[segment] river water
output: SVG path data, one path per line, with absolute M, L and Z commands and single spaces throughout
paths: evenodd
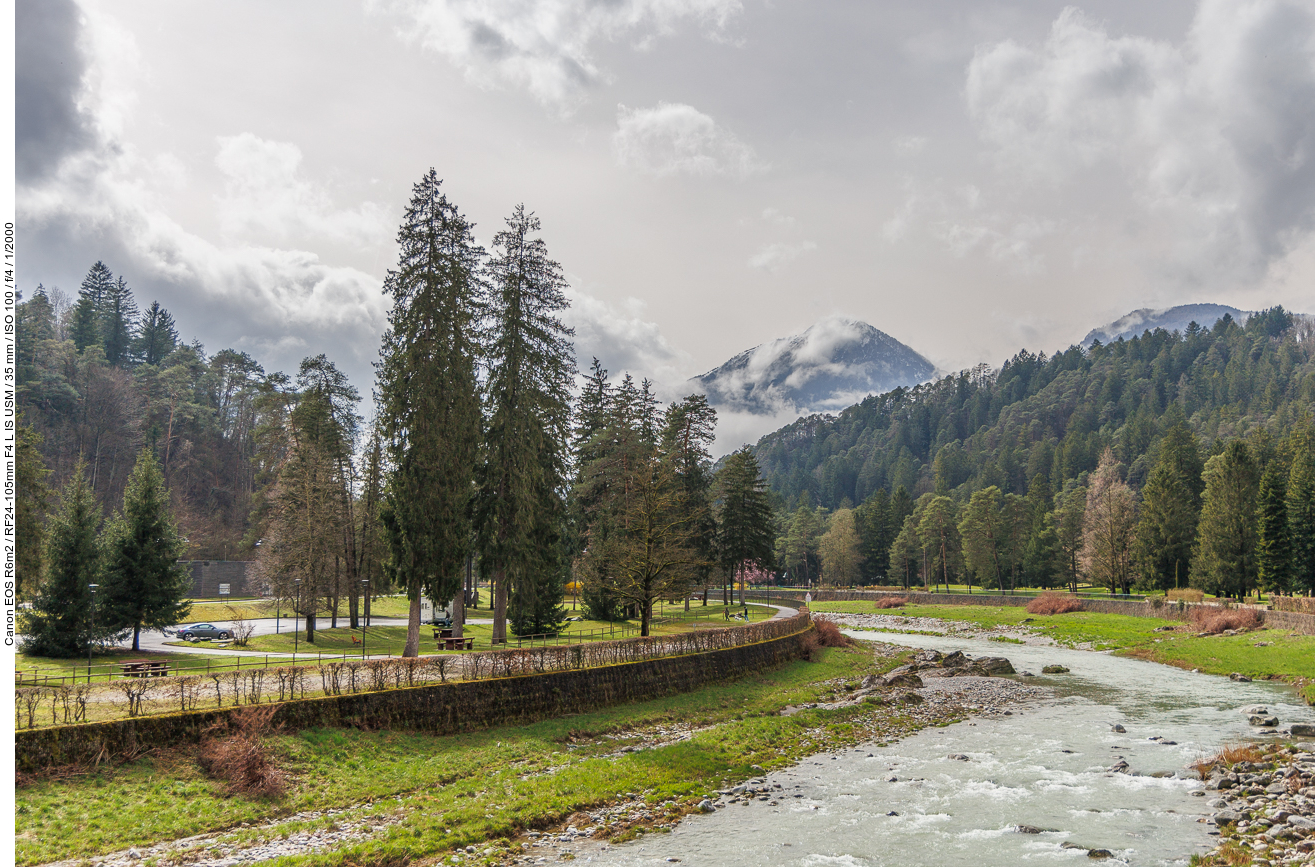
M 1063 849 L 1063 842 L 1111 850 L 1115 858 L 1103 864 L 1181 865 L 1213 845 L 1212 826 L 1198 820 L 1209 812 L 1200 782 L 1184 766 L 1232 741 L 1256 737 L 1240 707 L 1263 703 L 1282 723 L 1315 722 L 1315 713 L 1288 688 L 1264 683 L 1245 683 L 1101 653 L 932 636 L 890 635 L 887 640 L 903 645 L 1010 658 L 1017 670 L 1039 672 L 1047 663 L 1069 666 L 1071 674 L 1023 679 L 1028 684 L 1054 688 L 1054 697 L 1013 709 L 1013 716 L 973 719 L 947 727 L 927 729 L 889 746 L 874 745 L 813 757 L 789 769 L 766 775 L 767 785 L 782 785 L 779 807 L 760 800 L 687 819 L 670 833 L 579 855 L 594 864 L 636 867 L 678 862 L 689 866 L 758 865 L 888 867 L 998 866 L 1090 863 L 1084 849 Z M 1018 824 L 1047 829 L 1039 834 L 1020 833 Z M 1132 773 L 1109 771 L 1122 758 Z M 849 634 L 872 641 L 880 634 L 866 631 Z

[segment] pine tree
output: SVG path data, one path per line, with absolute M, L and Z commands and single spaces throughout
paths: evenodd
M 974 492 L 963 512 L 958 528 L 961 536 L 965 561 L 969 574 L 977 573 L 984 587 L 993 586 L 998 589 L 1003 589 L 1004 566 L 1002 562 L 1005 543 L 1005 532 L 998 504 L 1000 492 L 997 486 L 990 487 Z M 967 587 L 971 594 L 971 580 Z
M 702 395 L 691 395 L 670 405 L 665 414 L 661 445 L 662 454 L 671 462 L 682 490 L 682 508 L 687 511 L 690 521 L 690 543 L 701 563 L 696 569 L 695 584 L 703 589 L 705 602 L 715 568 L 717 529 L 711 506 L 712 464 L 710 449 L 715 438 L 716 412 Z
M 714 483 L 717 510 L 719 562 L 730 576 L 740 575 L 740 603 L 744 602 L 744 572 L 752 566 L 766 569 L 772 566 L 775 536 L 772 513 L 765 483 L 761 477 L 757 461 L 751 449 L 746 446 L 730 455 L 717 475 Z
M 945 584 L 947 591 L 952 578 L 957 578 L 963 565 L 962 539 L 958 527 L 958 508 L 954 501 L 947 496 L 937 495 L 928 500 L 921 514 L 918 529 L 923 548 L 928 556 L 928 575 Z
M 20 415 L 18 419 L 14 466 L 16 490 L 15 593 L 20 600 L 25 600 L 41 579 L 46 532 L 44 523 L 49 497 L 49 490 L 45 481 L 49 473 L 39 451 L 42 436 L 25 423 Z
M 822 524 L 817 512 L 802 502 L 788 521 L 786 531 L 781 537 L 778 544 L 778 560 L 789 575 L 790 583 L 812 587 L 819 578 L 819 564 L 817 550 Z
M 393 303 L 379 361 L 379 412 L 391 471 L 383 514 L 393 580 L 407 592 L 411 602 L 404 656 L 413 657 L 418 654 L 421 595 L 444 601 L 456 594 L 462 585 L 461 571 L 471 546 L 470 508 L 479 446 L 481 421 L 475 371 L 477 355 L 475 322 L 485 297 L 479 274 L 483 251 L 473 243 L 472 227 L 440 191 L 440 181 L 432 168 L 416 185 L 398 234 L 399 266 L 387 274 L 384 288 Z
M 1223 452 L 1210 458 L 1205 465 L 1205 487 L 1198 539 L 1192 567 L 1194 584 L 1220 596 L 1244 597 L 1255 585 L 1257 574 L 1256 541 L 1256 503 L 1258 491 L 1258 474 L 1255 461 L 1246 443 L 1240 439 L 1227 443 Z
M 823 569 L 822 576 L 829 584 L 839 587 L 856 585 L 860 575 L 861 554 L 858 535 L 855 525 L 854 509 L 840 508 L 832 515 L 829 527 L 819 540 L 818 547 Z
M 90 297 L 82 295 L 73 307 L 70 335 L 76 349 L 82 351 L 100 343 L 101 336 L 95 304 Z
M 539 219 L 519 204 L 493 240 L 493 255 L 486 268 L 490 289 L 486 326 L 481 340 L 487 369 L 483 390 L 485 410 L 485 459 L 480 469 L 476 509 L 481 568 L 494 578 L 494 642 L 505 641 L 508 598 L 514 596 L 516 629 L 536 633 L 556 631 L 566 616 L 560 606 L 565 587 L 560 541 L 566 517 L 565 490 L 571 410 L 570 390 L 576 371 L 570 330 L 559 317 L 569 305 L 563 291 L 567 284 L 559 264 L 549 258 L 544 240 L 532 236 L 542 228 Z M 553 574 L 554 581 L 539 580 Z
M 26 637 L 21 651 L 28 655 L 61 658 L 73 658 L 81 655 L 107 631 L 102 629 L 92 632 L 91 584 L 100 582 L 102 574 L 101 548 L 97 537 L 102 514 L 85 479 L 86 466 L 79 460 L 70 479 L 61 491 L 59 508 L 48 526 L 46 557 L 46 576 L 21 626 Z
M 1159 457 L 1142 491 L 1141 515 L 1137 529 L 1134 555 L 1144 582 L 1159 590 L 1189 585 L 1189 570 L 1201 507 L 1200 499 L 1202 466 L 1195 438 L 1185 423 L 1180 420 L 1168 428 L 1159 446 Z
M 1083 541 L 1083 520 L 1086 508 L 1087 490 L 1085 486 L 1074 485 L 1055 495 L 1055 508 L 1051 514 L 1058 544 L 1061 567 L 1060 571 L 1072 590 L 1076 593 L 1081 567 L 1080 560 Z
M 133 354 L 139 363 L 158 366 L 178 345 L 178 334 L 172 315 L 155 300 L 141 316 L 133 346 Z
M 138 310 L 131 291 L 122 276 L 102 295 L 98 311 L 101 333 L 101 341 L 108 363 L 116 367 L 126 367 L 131 360 L 136 336 Z
M 884 578 L 889 571 L 889 550 L 897 527 L 892 527 L 890 511 L 890 496 L 885 488 L 878 488 L 855 512 L 855 523 L 859 535 L 864 574 L 874 578 Z
M 912 514 L 905 517 L 899 533 L 895 537 L 890 550 L 890 561 L 891 575 L 899 580 L 906 590 L 917 581 L 922 548 L 918 528 L 918 521 Z
M 105 300 L 114 290 L 114 278 L 112 272 L 103 262 L 98 260 L 89 270 L 80 287 L 79 292 L 80 297 L 88 299 L 94 312 L 98 314 L 103 308 Z
M 1315 594 L 1315 437 L 1308 423 L 1294 440 L 1295 447 L 1287 487 L 1287 500 L 1286 504 L 1293 555 L 1293 584 L 1296 589 L 1311 594 Z
M 104 534 L 105 577 L 101 610 L 105 627 L 114 630 L 132 630 L 132 651 L 139 651 L 139 638 L 142 629 L 158 629 L 183 621 L 190 609 L 191 579 L 177 562 L 186 548 L 173 521 L 161 470 L 148 448 L 142 451 L 128 480 L 122 512 L 109 523 Z
M 1259 495 L 1257 537 L 1257 575 L 1260 586 L 1273 593 L 1283 594 L 1288 592 L 1292 585 L 1293 571 L 1293 558 L 1292 541 L 1287 509 L 1287 479 L 1277 462 L 1273 462 L 1262 477 Z

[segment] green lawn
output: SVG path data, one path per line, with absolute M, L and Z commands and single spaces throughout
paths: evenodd
M 20 865 L 99 853 L 230 828 L 238 838 L 326 827 L 333 819 L 284 824 L 269 832 L 237 828 L 305 811 L 356 805 L 363 815 L 402 820 L 367 841 L 296 861 L 305 864 L 401 864 L 429 858 L 461 846 L 505 839 L 526 828 L 543 827 L 575 812 L 638 791 L 656 808 L 670 798 L 672 814 L 687 811 L 715 787 L 752 777 L 759 768 L 784 767 L 811 753 L 872 739 L 902 736 L 915 726 L 898 705 L 806 710 L 788 718 L 776 714 L 785 705 L 826 700 L 866 674 L 889 669 L 901 660 L 875 660 L 866 648 L 826 651 L 818 663 L 798 662 L 735 682 L 666 698 L 531 724 L 450 737 L 394 732 L 311 730 L 274 738 L 274 749 L 291 778 L 289 793 L 277 801 L 229 797 L 183 753 L 145 759 L 115 771 L 62 781 L 43 781 L 16 790 L 16 830 Z M 639 743 L 657 727 L 696 729 L 693 738 L 652 749 L 617 755 L 622 746 Z
M 118 664 L 129 659 L 167 660 L 171 667 L 178 666 L 186 667 L 200 664 L 203 669 L 206 657 L 219 664 L 231 663 L 236 655 L 218 654 L 201 657 L 195 654 L 164 652 L 134 651 L 123 649 L 115 649 L 108 652 L 92 655 L 92 670 L 93 682 L 99 682 L 121 673 Z M 84 680 L 87 673 L 87 659 L 63 659 L 28 656 L 20 653 L 15 656 L 15 670 L 28 676 L 39 674 L 54 676 L 78 675 Z

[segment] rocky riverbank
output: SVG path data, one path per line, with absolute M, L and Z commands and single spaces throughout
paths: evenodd
M 1272 867 L 1315 864 L 1315 744 L 1305 743 L 1296 745 L 1272 744 L 1227 749 L 1216 759 L 1198 766 L 1206 776 L 1208 793 L 1214 797 L 1206 803 L 1215 812 L 1209 819 L 1218 829 L 1220 844 L 1208 855 L 1192 861 L 1200 867 L 1249 864 L 1255 867 Z

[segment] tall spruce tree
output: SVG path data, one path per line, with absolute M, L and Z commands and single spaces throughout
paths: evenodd
M 1293 581 L 1295 589 L 1315 595 L 1315 434 L 1308 419 L 1294 438 L 1294 449 L 1287 487 L 1287 509 L 1293 558 Z
M 132 360 L 132 352 L 136 338 L 138 310 L 131 291 L 121 275 L 108 289 L 101 298 L 98 311 L 101 333 L 101 341 L 108 363 L 116 367 L 126 367 Z
M 962 538 L 958 528 L 958 507 L 949 496 L 937 495 L 930 498 L 922 510 L 918 526 L 918 530 L 927 566 L 925 574 L 946 585 L 947 592 L 952 579 L 959 577 L 963 562 Z
M 974 492 L 963 512 L 958 527 L 962 541 L 964 557 L 969 576 L 974 573 L 978 576 L 983 586 L 1002 589 L 1005 566 L 1003 554 L 1006 546 L 1006 534 L 999 506 L 1000 491 L 995 485 Z M 969 577 L 968 590 L 971 594 L 971 578 Z
M 1223 452 L 1210 458 L 1205 465 L 1205 488 L 1197 545 L 1192 567 L 1194 584 L 1220 596 L 1244 597 L 1255 586 L 1257 575 L 1256 543 L 1257 539 L 1256 510 L 1259 476 L 1255 460 L 1246 442 L 1234 439 L 1228 443 Z
M 864 574 L 871 578 L 884 578 L 889 570 L 889 551 L 897 527 L 892 527 L 890 510 L 891 504 L 889 493 L 884 487 L 874 492 L 855 511 L 856 528 L 859 535 Z
M 731 577 L 740 576 L 740 603 L 744 603 L 745 571 L 752 566 L 767 569 L 773 565 L 775 534 L 774 522 L 766 484 L 761 477 L 759 466 L 751 448 L 746 446 L 732 453 L 718 473 L 714 482 L 718 528 L 719 563 Z
M 1262 476 L 1259 493 L 1257 539 L 1257 576 L 1260 586 L 1273 593 L 1285 594 L 1289 591 L 1293 582 L 1293 557 L 1292 540 L 1287 508 L 1287 475 L 1275 460 Z
M 549 258 L 545 241 L 533 236 L 541 230 L 540 220 L 518 204 L 503 230 L 494 235 L 492 256 L 486 268 L 490 290 L 482 343 L 487 371 L 483 386 L 485 421 L 485 457 L 480 468 L 476 514 L 481 568 L 492 577 L 494 590 L 493 641 L 505 642 L 509 596 L 513 605 L 513 628 L 520 634 L 554 632 L 563 624 L 565 495 L 571 413 L 571 388 L 576 371 L 570 330 L 559 317 L 569 305 L 563 291 L 567 284 L 559 264 Z
M 89 645 L 96 642 L 106 630 L 92 631 L 92 598 L 89 585 L 102 581 L 102 558 L 98 534 L 101 522 L 100 509 L 85 478 L 87 466 L 79 459 L 70 479 L 61 490 L 59 508 L 47 527 L 46 576 L 20 626 L 26 637 L 21 649 L 27 655 L 61 658 L 73 658 L 86 653 Z
M 480 439 L 481 416 L 476 384 L 477 332 L 475 327 L 485 295 L 479 274 L 483 251 L 474 242 L 471 225 L 439 190 L 441 182 L 432 168 L 415 186 L 398 234 L 399 266 L 387 274 L 383 290 L 393 299 L 378 366 L 379 414 L 391 471 L 382 518 L 390 551 L 389 566 L 395 585 L 405 590 L 411 602 L 404 656 L 417 656 L 419 643 L 420 601 L 423 594 L 440 601 L 452 598 L 462 586 L 461 570 L 471 546 L 470 508 Z
M 172 518 L 167 490 L 158 464 L 149 448 L 142 451 L 128 480 L 122 510 L 106 527 L 104 542 L 105 567 L 101 611 L 105 627 L 116 631 L 132 630 L 132 651 L 138 651 L 140 634 L 143 629 L 160 629 L 185 619 L 191 606 L 187 599 L 191 590 L 190 576 L 177 564 L 186 547 Z
M 1143 583 L 1159 590 L 1188 586 L 1190 565 L 1201 508 L 1202 464 L 1195 438 L 1187 424 L 1179 418 L 1166 431 L 1159 445 L 1159 457 L 1142 491 L 1141 511 L 1134 547 L 1134 554 Z
M 175 349 L 178 343 L 178 334 L 172 315 L 160 305 L 158 301 L 154 301 L 141 315 L 133 346 L 133 354 L 139 363 L 157 366 Z
M 682 491 L 681 506 L 690 517 L 690 544 L 698 556 L 695 583 L 703 589 L 703 600 L 706 605 L 707 593 L 715 570 L 717 529 L 711 506 L 712 470 L 711 447 L 715 438 L 716 412 L 703 395 L 691 395 L 670 405 L 665 414 L 661 445 L 662 452 L 671 463 Z
M 583 561 L 590 524 L 602 505 L 607 490 L 592 483 L 594 462 L 607 453 L 610 444 L 605 435 L 609 427 L 610 411 L 614 397 L 607 370 L 603 368 L 598 358 L 594 357 L 576 404 L 573 420 L 573 454 L 575 469 L 569 508 L 568 552 L 572 566 Z M 576 582 L 581 588 L 581 604 L 591 620 L 617 621 L 623 618 L 619 600 L 602 581 L 581 581 L 582 575 L 576 577 Z
M 24 602 L 41 579 L 46 535 L 45 518 L 50 493 L 45 480 L 49 474 L 39 450 L 42 436 L 25 423 L 20 413 L 17 426 L 14 465 L 16 492 L 15 501 L 16 521 L 15 558 L 15 595 Z

